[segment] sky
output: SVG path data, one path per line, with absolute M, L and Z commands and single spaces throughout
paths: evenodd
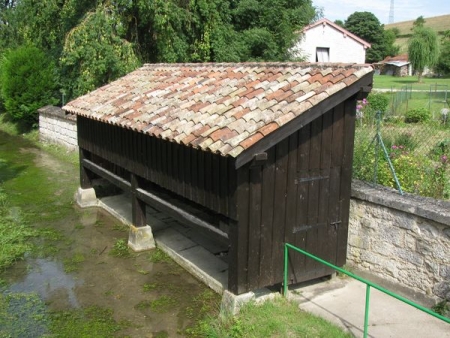
M 382 24 L 389 24 L 391 0 L 312 0 L 314 6 L 323 9 L 324 18 L 334 21 L 338 19 L 344 21 L 354 12 L 362 12 L 366 11 L 374 14 Z M 394 0 L 394 22 L 414 20 L 421 16 L 425 18 L 430 17 L 450 14 L 450 0 Z

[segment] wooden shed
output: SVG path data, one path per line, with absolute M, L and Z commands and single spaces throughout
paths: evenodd
M 202 226 L 227 243 L 229 249 L 228 290 L 236 294 L 282 283 L 283 246 L 286 241 L 337 265 L 344 265 L 346 258 L 356 101 L 367 95 L 372 86 L 373 70 L 369 65 L 290 63 L 238 63 L 234 64 L 148 64 L 113 82 L 67 104 L 63 109 L 77 115 L 78 137 L 80 152 L 81 188 L 91 187 L 93 177 L 102 176 L 129 193 L 132 200 L 133 224 L 138 227 L 146 225 L 145 210 L 147 204 L 167 211 L 189 223 Z M 290 265 L 290 282 L 295 283 L 328 275 L 330 270 L 302 257 L 293 255 Z

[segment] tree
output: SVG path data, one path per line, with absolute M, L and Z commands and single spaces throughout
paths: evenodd
M 399 46 L 394 44 L 398 35 L 398 29 L 393 28 L 393 29 L 384 30 L 384 57 L 389 56 L 395 56 L 399 54 L 400 48 Z
M 422 17 L 424 16 L 420 16 L 413 22 L 413 26 L 411 30 L 415 30 L 414 29 L 419 27 L 423 27 L 426 22 L 426 20 Z
M 46 105 L 59 103 L 57 92 L 58 85 L 55 66 L 47 56 L 37 47 L 25 45 L 13 50 L 6 52 L 2 61 L 0 70 L 1 94 L 7 112 L 13 119 L 21 121 L 30 126 L 37 122 L 37 109 Z
M 440 74 L 446 74 L 444 75 L 450 74 L 450 31 L 446 31 L 443 35 L 441 42 L 441 50 L 439 58 L 436 67 L 436 72 Z
M 366 62 L 370 63 L 377 62 L 384 59 L 386 55 L 386 49 L 384 41 L 385 36 L 384 33 L 384 28 L 374 14 L 370 12 L 355 12 L 349 16 L 345 22 L 345 28 L 354 34 L 368 42 L 373 46 L 367 50 L 366 57 Z
M 60 61 L 62 69 L 64 87 L 69 98 L 82 95 L 121 76 L 122 76 L 138 67 L 140 62 L 134 52 L 132 45 L 127 41 L 122 38 L 120 33 L 121 25 L 118 16 L 114 15 L 113 9 L 108 6 L 100 5 L 94 12 L 90 12 L 84 17 L 83 21 L 70 31 L 66 37 Z
M 422 82 L 422 77 L 425 67 L 433 67 L 437 63 L 439 56 L 439 46 L 436 32 L 430 28 L 426 27 L 415 27 L 412 37 L 408 41 L 408 58 L 418 75 L 418 81 Z

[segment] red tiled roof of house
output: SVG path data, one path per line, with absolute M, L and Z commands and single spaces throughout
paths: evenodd
M 235 157 L 271 133 L 307 111 L 312 107 L 332 96 L 373 71 L 370 65 L 290 63 L 257 63 L 209 64 L 148 64 L 113 82 L 68 103 L 63 109 L 81 116 L 130 129 L 170 141 L 226 156 Z
M 400 54 L 402 55 L 393 56 L 389 56 L 385 58 L 382 62 L 382 63 L 391 62 L 399 61 L 404 62 L 408 62 L 408 54 Z

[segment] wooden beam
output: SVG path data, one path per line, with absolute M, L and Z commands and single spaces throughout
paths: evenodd
M 207 231 L 209 235 L 211 235 L 222 243 L 224 244 L 228 244 L 228 235 L 216 227 L 208 223 L 193 215 L 150 192 L 140 188 L 139 187 L 136 191 L 137 198 L 143 201 L 149 205 L 185 223 L 190 226 L 200 227 Z
M 87 159 L 82 159 L 80 164 L 81 166 L 86 168 L 98 175 L 104 178 L 121 189 L 127 192 L 131 191 L 131 183 L 121 177 L 114 174 L 108 170 L 102 167 Z
M 236 159 L 235 164 L 236 169 L 241 167 L 252 160 L 255 154 L 262 153 L 276 144 L 320 116 L 351 97 L 360 93 L 362 87 L 364 92 L 373 83 L 373 74 L 370 73 L 350 86 L 336 93 L 303 113 L 264 138 L 251 147 L 242 152 Z

